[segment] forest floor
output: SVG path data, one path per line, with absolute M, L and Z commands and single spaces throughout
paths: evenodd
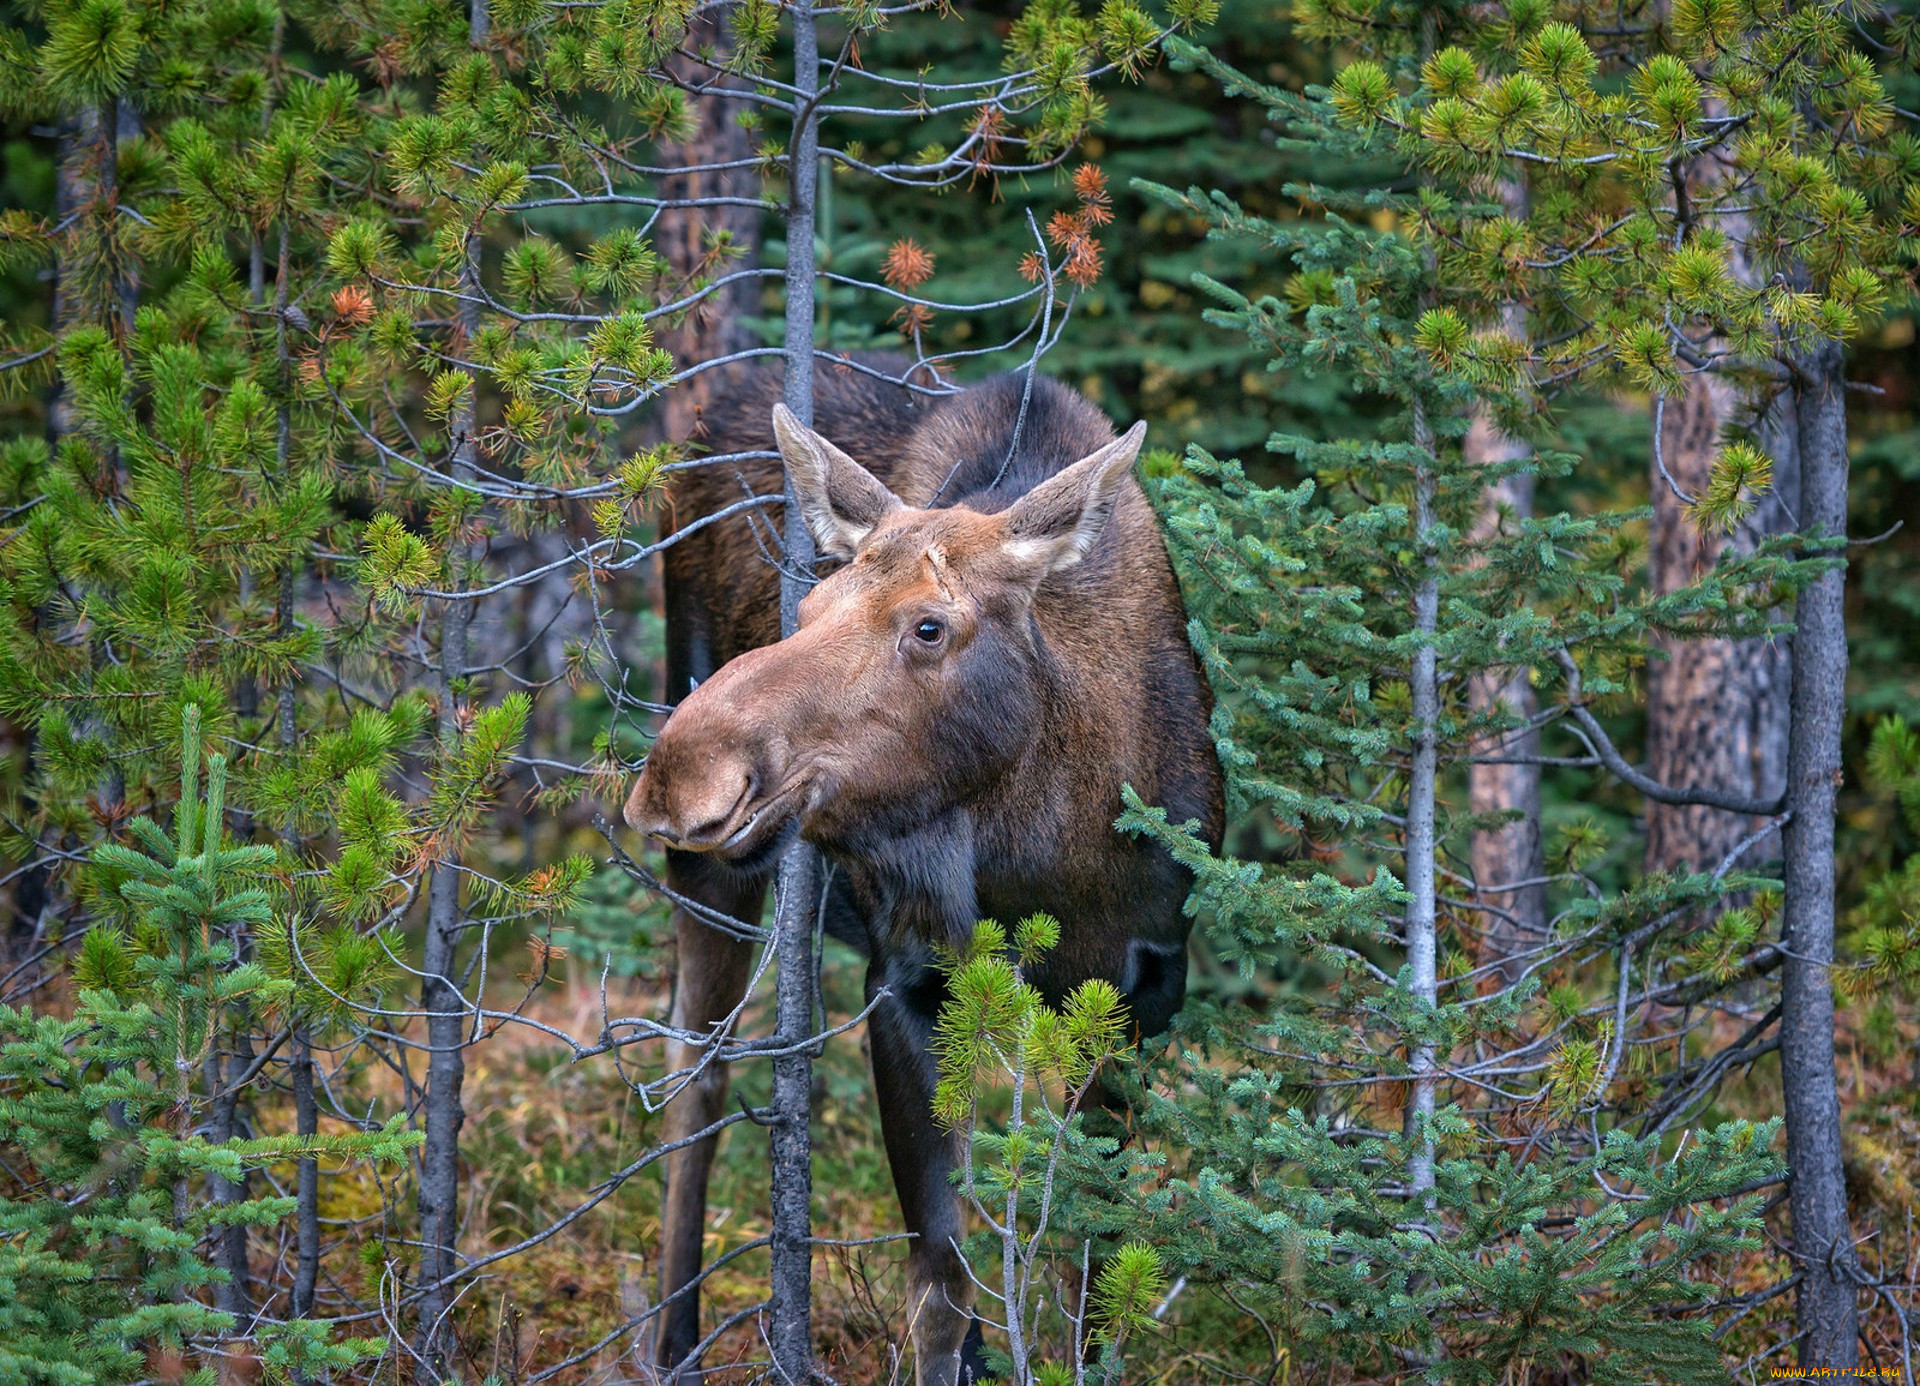
M 532 1026 L 506 1025 L 468 1050 L 461 1145 L 467 1192 L 461 1247 L 471 1257 L 485 1256 L 549 1229 L 593 1196 L 596 1186 L 661 1140 L 662 1115 L 649 1112 L 608 1056 L 572 1064 L 563 1045 Z M 465 1292 L 457 1311 L 458 1364 L 466 1380 L 521 1383 L 571 1361 L 551 1379 L 563 1383 L 650 1381 L 645 1333 L 607 1336 L 654 1301 L 663 1173 L 657 1165 L 643 1171 L 561 1232 L 494 1265 Z M 815 1069 L 813 1205 L 816 1237 L 869 1244 L 822 1248 L 814 1284 L 815 1339 L 823 1368 L 844 1386 L 912 1381 L 905 1310 L 905 1239 L 884 1154 L 862 1029 L 829 1042 Z M 405 1223 L 389 1228 L 384 1207 L 406 1218 L 407 1187 L 360 1167 L 324 1171 L 321 1212 L 329 1228 L 321 1301 L 370 1303 L 390 1265 L 411 1262 Z M 724 1133 L 709 1192 L 704 1262 L 711 1263 L 768 1232 L 765 1134 L 744 1122 Z M 601 980 L 592 968 L 569 958 L 520 1010 L 527 1018 L 590 1042 L 602 1025 Z M 1197 1292 L 1180 1296 L 1168 1325 L 1196 1310 L 1222 1320 L 1205 1340 L 1221 1363 L 1272 1358 L 1264 1331 L 1223 1304 Z M 705 1329 L 764 1295 L 767 1253 L 749 1251 L 709 1278 L 701 1313 Z M 745 1378 L 744 1366 L 766 1356 L 752 1320 L 725 1335 L 706 1357 L 708 1382 Z M 837 1020 L 858 1010 L 862 963 L 830 944 L 822 975 L 828 1014 Z M 667 1016 L 670 990 L 664 980 L 607 982 L 607 1014 Z M 370 1066 L 356 1075 L 352 1091 L 386 1111 L 401 1098 L 397 1074 Z M 1226 1379 L 1189 1357 L 1128 1380 L 1195 1381 Z M 765 1066 L 742 1065 L 733 1074 L 738 1098 L 757 1106 L 768 1098 Z M 750 1003 L 743 1034 L 767 1028 L 769 1004 Z M 627 1063 L 659 1061 L 656 1052 L 628 1055 Z M 284 1114 L 266 1112 L 261 1125 L 270 1129 Z
M 572 1064 L 561 1044 L 530 1026 L 506 1026 L 468 1051 L 462 1152 L 468 1178 L 462 1249 L 483 1256 L 549 1229 L 660 1138 L 661 1116 L 648 1111 L 607 1056 Z M 490 1268 L 463 1296 L 458 1311 L 459 1364 L 466 1380 L 519 1383 L 571 1362 L 550 1379 L 563 1383 L 650 1381 L 645 1335 L 613 1332 L 655 1297 L 662 1175 L 657 1167 L 643 1171 L 566 1229 Z M 1920 1270 L 1915 1171 L 1920 1169 L 1920 1135 L 1909 1039 L 1902 1054 L 1864 1043 L 1842 1011 L 1842 1092 L 1851 1099 L 1848 1170 L 1865 1263 L 1892 1284 L 1912 1284 Z M 830 1041 L 816 1068 L 814 1206 L 816 1236 L 851 1241 L 897 1238 L 900 1220 L 880 1139 L 862 1031 Z M 824 1369 L 845 1386 L 910 1382 L 904 1303 L 904 1240 L 823 1249 L 814 1282 L 815 1336 Z M 1160 1355 L 1152 1338 L 1135 1347 L 1127 1374 L 1130 1384 L 1253 1380 L 1303 1386 L 1259 1323 L 1203 1287 L 1188 1287 L 1169 1308 L 1166 1341 L 1203 1346 Z M 381 1206 L 406 1207 L 407 1189 L 352 1168 L 322 1179 L 322 1216 L 335 1221 L 325 1268 L 341 1300 L 373 1301 L 386 1264 L 409 1261 L 404 1223 L 389 1229 Z M 704 1259 L 709 1263 L 767 1233 L 765 1134 L 744 1122 L 726 1132 L 712 1178 Z M 602 997 L 595 969 L 568 958 L 522 1010 L 533 1019 L 588 1041 L 600 1031 Z M 1786 1271 L 1784 1198 L 1766 1213 L 1766 1241 L 1737 1263 L 1715 1267 L 1719 1295 L 1751 1295 L 1778 1281 Z M 765 1290 L 766 1253 L 753 1250 L 708 1281 L 702 1327 L 755 1303 Z M 1790 1331 L 1791 1297 L 1781 1294 L 1744 1314 L 1722 1345 L 1733 1363 L 1779 1348 Z M 1778 1066 L 1769 1058 L 1724 1090 L 1710 1118 L 1771 1116 L 1779 1111 Z M 744 1379 L 743 1365 L 765 1357 L 751 1319 L 709 1352 L 707 1381 Z M 861 964 L 836 949 L 827 955 L 823 981 L 830 1018 L 857 1010 Z M 657 979 L 607 983 L 612 1014 L 666 1016 L 668 985 Z M 1864 1290 L 1875 1365 L 1902 1366 L 1900 1324 L 1875 1291 Z M 765 1066 L 741 1066 L 735 1073 L 736 1090 L 750 1104 L 767 1100 Z M 398 1100 L 398 1078 L 367 1069 L 354 1090 L 384 1103 Z M 1530 1386 L 1583 1380 L 1576 1366 L 1567 1375 L 1531 1373 Z M 1790 1359 L 1776 1352 L 1757 1363 L 1755 1381 Z M 767 1017 L 751 1007 L 743 1031 L 765 1028 Z

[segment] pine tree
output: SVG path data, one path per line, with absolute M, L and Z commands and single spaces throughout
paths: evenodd
M 1441 1380 L 1497 1380 L 1524 1365 L 1585 1380 L 1720 1380 L 1726 1371 L 1710 1338 L 1708 1267 L 1752 1238 L 1756 1205 L 1742 1193 L 1778 1180 L 1773 1125 L 1688 1126 L 1711 1079 L 1694 1059 L 1661 1069 L 1640 1030 L 1663 1001 L 1720 988 L 1706 951 L 1679 926 L 1729 885 L 1756 880 L 1733 864 L 1648 878 L 1611 894 L 1592 875 L 1597 835 L 1578 824 L 1550 847 L 1550 930 L 1537 944 L 1476 967 L 1485 903 L 1452 863 L 1477 821 L 1454 806 L 1473 750 L 1523 725 L 1512 707 L 1471 705 L 1467 686 L 1487 671 L 1524 669 L 1541 691 L 1541 723 L 1576 724 L 1595 764 L 1626 766 L 1587 704 L 1616 692 L 1653 633 L 1762 633 L 1775 586 L 1807 583 L 1821 566 L 1766 547 L 1677 594 L 1636 593 L 1619 572 L 1628 515 L 1512 514 L 1498 528 L 1475 524 L 1486 486 L 1523 471 L 1550 488 L 1576 461 L 1554 447 L 1525 380 L 1472 371 L 1433 348 L 1434 299 L 1458 273 L 1431 219 L 1453 185 L 1437 177 L 1385 187 L 1290 183 L 1286 194 L 1320 215 L 1284 223 L 1252 215 L 1221 194 L 1145 186 L 1220 237 L 1239 237 L 1279 255 L 1291 271 L 1282 294 L 1255 298 L 1211 282 L 1215 322 L 1242 332 L 1288 374 L 1326 376 L 1352 395 L 1371 432 L 1335 440 L 1278 432 L 1270 443 L 1305 479 L 1275 486 L 1193 447 L 1157 487 L 1195 619 L 1196 641 L 1222 699 L 1216 725 L 1235 813 L 1282 835 L 1289 848 L 1272 864 L 1215 858 L 1137 801 L 1124 823 L 1168 843 L 1194 870 L 1213 948 L 1243 971 L 1305 975 L 1264 1009 L 1223 997 L 1191 1002 L 1172 1051 L 1146 1073 L 1139 1124 L 1151 1148 L 1091 1224 L 1152 1242 L 1174 1271 L 1213 1285 L 1295 1356 Z M 1382 145 L 1354 115 L 1353 84 L 1452 60 L 1410 9 L 1404 35 L 1375 34 L 1384 62 L 1302 97 L 1255 82 L 1194 47 L 1174 51 L 1282 125 L 1281 147 L 1357 168 Z M 1462 447 L 1479 410 L 1534 451 L 1495 462 Z M 1491 326 L 1475 345 L 1510 357 L 1526 343 Z
M 1090 1239 L 1062 1249 L 1055 1225 L 1074 1166 L 1111 1156 L 1113 1141 L 1089 1138 L 1083 1120 L 1101 1076 L 1127 1049 L 1128 1017 L 1119 992 L 1104 978 L 1083 983 L 1055 1011 L 1025 979 L 1025 972 L 1059 942 L 1059 921 L 1040 914 L 1019 922 L 1010 935 L 994 920 L 981 920 L 964 949 L 947 959 L 949 998 L 941 1009 L 933 1043 L 940 1074 L 933 1115 L 963 1141 L 959 1186 L 980 1220 L 981 1261 L 995 1269 L 979 1280 L 1008 1336 L 1000 1378 L 1011 1386 L 1080 1386 L 1090 1378 L 1110 1384 L 1121 1379 L 1128 1339 L 1152 1325 L 1152 1310 L 1168 1286 L 1158 1251 L 1143 1242 L 1130 1242 L 1102 1256 L 1096 1270 Z M 1068 1271 L 1050 1284 L 1046 1274 L 1058 1257 Z M 1003 1124 L 986 1115 L 1004 1099 L 1008 1114 Z
M 190 705 L 182 716 L 180 791 L 170 834 L 144 816 L 129 824 L 135 846 L 103 844 L 92 853 L 88 884 L 106 900 L 121 899 L 123 922 L 100 922 L 86 933 L 74 962 L 75 1009 L 71 1019 L 0 1007 L 0 1116 L 7 1180 L 0 1197 L 0 1367 L 10 1380 L 79 1383 L 134 1380 L 144 1373 L 143 1350 L 249 1330 L 233 1313 L 196 1298 L 206 1287 L 231 1285 L 231 1269 L 205 1259 L 201 1247 L 222 1229 L 271 1226 L 292 1211 L 292 1198 L 232 1198 L 246 1173 L 289 1159 L 318 1158 L 399 1165 L 415 1140 L 400 1117 L 364 1133 L 257 1137 L 205 1136 L 231 1086 L 246 1082 L 218 1063 L 228 1019 L 243 1005 L 268 1008 L 286 1001 L 293 985 L 241 956 L 241 939 L 273 930 L 272 898 L 262 880 L 277 858 L 273 846 L 226 845 L 228 762 L 218 753 L 206 757 L 204 795 L 199 710 Z M 333 1343 L 319 1326 L 296 1322 L 267 1330 L 255 1340 L 265 1360 L 286 1371 L 347 1367 L 382 1350 L 381 1342 L 364 1338 Z
M 1696 375 L 1755 381 L 1783 395 L 1795 428 L 1796 518 L 1811 552 L 1837 556 L 1846 533 L 1848 456 L 1843 347 L 1873 315 L 1911 262 L 1899 239 L 1920 210 L 1912 136 L 1897 129 L 1875 52 L 1899 61 L 1912 41 L 1911 25 L 1883 19 L 1886 39 L 1860 35 L 1846 5 L 1777 3 L 1743 8 L 1701 3 L 1675 6 L 1669 23 L 1618 55 L 1626 85 L 1612 92 L 1588 38 L 1539 6 L 1510 10 L 1496 49 L 1489 28 L 1426 59 L 1413 95 L 1401 99 L 1379 64 L 1357 63 L 1341 73 L 1333 100 L 1357 127 L 1390 126 L 1408 157 L 1434 172 L 1463 178 L 1527 164 L 1537 201 L 1527 220 L 1485 215 L 1437 195 L 1424 210 L 1444 281 L 1463 293 L 1525 299 L 1539 325 L 1536 348 L 1523 351 L 1471 331 L 1472 310 L 1439 305 L 1421 320 L 1419 339 L 1435 360 L 1492 384 L 1606 374 L 1654 394 L 1654 470 L 1702 530 L 1738 528 L 1771 489 L 1775 463 L 1748 439 L 1724 447 L 1695 489 L 1683 491 L 1662 457 L 1664 403 Z M 1857 1288 L 1844 1180 L 1833 1042 L 1834 826 L 1847 667 L 1843 565 L 1834 560 L 1797 598 L 1784 792 L 1781 1035 L 1803 1365 L 1850 1368 L 1857 1359 Z M 1770 816 L 1773 800 L 1739 792 L 1676 799 Z M 1731 174 L 1715 182 L 1687 181 L 1693 161 L 1724 149 Z
M 277 990 L 225 1002 L 213 1069 L 250 1080 L 221 1088 L 213 1128 L 240 1132 L 284 1116 L 310 1141 L 390 1072 L 425 1146 L 361 1251 L 377 1261 L 413 1353 L 437 1371 L 456 1364 L 471 1264 L 458 1247 L 465 1054 L 535 996 L 545 968 L 517 995 L 491 967 L 506 942 L 534 947 L 589 876 L 589 859 L 539 812 L 611 791 L 637 760 L 665 692 L 647 683 L 655 652 L 625 629 L 681 469 L 724 462 L 666 417 L 748 359 L 786 357 L 789 403 L 805 417 L 815 353 L 834 345 L 828 313 L 817 313 L 813 186 L 821 166 L 918 194 L 1062 166 L 1100 109 L 1095 84 L 1139 68 L 1167 26 L 1121 0 L 1090 17 L 1036 5 L 996 44 L 991 73 L 956 75 L 935 114 L 914 94 L 929 74 L 888 72 L 860 51 L 894 16 L 874 8 L 799 13 L 746 3 L 703 18 L 670 3 L 468 5 L 459 15 L 382 1 L 344 8 L 201 0 L 150 15 L 141 6 L 52 0 L 5 30 L 8 114 L 67 124 L 63 207 L 6 221 L 9 263 L 53 263 L 60 301 L 5 342 L 11 541 L 1 551 L 0 700 L 35 739 L 34 766 L 15 794 L 13 849 L 48 881 L 47 941 L 84 924 L 91 901 L 70 861 L 125 836 L 131 815 L 166 801 L 165 728 L 191 702 L 231 752 L 235 831 L 278 853 L 270 896 L 281 929 L 236 937 L 232 958 L 268 972 Z M 789 1373 L 805 1371 L 813 1241 L 805 1192 L 812 1000 L 809 892 L 782 892 L 772 1338 Z M 1096 269 L 1097 180 L 1061 199 L 1078 209 L 1053 241 L 1003 257 L 996 302 L 1021 308 L 1046 346 Z M 346 1310 L 318 1219 L 325 1165 L 298 1159 L 291 1303 L 301 1313 Z M 906 258 L 832 283 L 911 323 L 926 276 Z M 902 156 L 870 160 L 805 94 L 928 134 Z M 249 1239 L 238 1223 L 208 1236 L 227 1275 L 209 1294 L 234 1315 L 249 1306 Z M 544 1030 L 578 1057 L 674 1037 L 710 1060 L 724 1040 L 665 1028 L 576 1039 Z M 728 229 L 700 231 L 701 181 L 725 173 Z M 803 532 L 787 525 L 790 606 L 809 562 Z M 642 1064 L 633 1081 L 646 1101 L 675 1091 L 673 1077 Z M 420 974 L 417 1003 L 391 994 L 400 968 Z M 1171 17 L 1190 25 L 1209 7 L 1182 0 Z M 239 1179 L 216 1189 L 234 1207 L 250 1202 Z M 718 310 L 726 351 L 698 330 Z M 783 497 L 758 496 L 741 509 L 777 513 Z M 780 310 L 772 332 L 739 309 Z

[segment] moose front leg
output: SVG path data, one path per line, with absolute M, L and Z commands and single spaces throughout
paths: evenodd
M 688 1288 L 701 1271 L 709 1177 L 719 1139 L 716 1135 L 667 1155 L 660 1256 L 660 1295 L 666 1304 L 656 1339 L 655 1364 L 670 1374 L 699 1343 L 699 1287 Z M 681 905 L 672 913 L 678 949 L 671 1022 L 677 1031 L 707 1033 L 733 1011 L 744 995 L 752 963 L 752 944 L 722 932 Z M 667 882 L 674 891 L 731 918 L 757 924 L 764 901 L 766 882 L 730 878 L 688 854 L 669 852 Z M 730 1085 L 727 1065 L 714 1060 L 665 1106 L 663 1135 L 668 1144 L 682 1141 L 722 1118 Z M 671 1040 L 666 1049 L 670 1073 L 696 1068 L 703 1057 L 703 1047 Z
M 944 986 L 933 968 L 895 966 L 884 970 L 877 966 L 868 973 L 869 1000 L 884 985 L 889 993 L 874 1006 L 868 1025 L 883 1135 L 906 1229 L 913 1236 L 908 1261 L 908 1313 L 918 1386 L 960 1386 L 985 1376 L 978 1358 L 979 1332 L 971 1311 L 976 1291 L 958 1247 L 963 1233 L 960 1198 L 951 1180 L 957 1157 L 957 1137 L 939 1127 L 932 1114 L 938 1071 L 929 1046 Z

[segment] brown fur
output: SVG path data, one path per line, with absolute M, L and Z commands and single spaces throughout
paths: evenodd
M 1162 849 L 1114 830 L 1123 783 L 1218 844 L 1222 821 L 1221 778 L 1208 733 L 1209 694 L 1186 639 L 1184 610 L 1153 513 L 1127 469 L 1139 438 L 1117 442 L 1107 418 L 1068 388 L 1037 378 L 1014 446 L 1025 379 L 1009 375 L 952 396 L 926 398 L 841 366 L 816 378 L 816 429 L 784 439 L 816 534 L 844 524 L 854 556 L 822 579 L 802 604 L 800 630 L 781 642 L 771 533 L 741 516 L 701 528 L 668 551 L 670 697 L 701 681 L 664 727 L 626 808 L 631 825 L 668 841 L 671 883 L 713 906 L 756 918 L 774 862 L 795 830 L 823 849 L 840 882 L 828 926 L 870 957 L 869 996 L 888 991 L 869 1023 L 883 1126 L 913 1246 L 914 1338 L 920 1382 L 954 1382 L 972 1292 L 953 1246 L 959 1215 L 947 1178 L 952 1144 L 931 1129 L 929 1031 L 942 996 L 933 947 L 965 937 L 982 916 L 1010 922 L 1042 910 L 1061 920 L 1061 942 L 1032 978 L 1052 1002 L 1089 977 L 1114 981 L 1144 1035 L 1164 1030 L 1184 995 L 1187 876 Z M 697 1030 L 725 1017 L 744 983 L 746 947 L 682 915 L 676 1021 Z M 695 1273 L 710 1142 L 670 1166 L 662 1290 L 669 1295 Z M 782 464 L 774 460 L 693 470 L 674 493 L 681 526 L 748 495 L 779 492 Z M 768 417 L 780 383 L 772 373 L 750 380 L 714 417 L 716 443 L 732 451 L 774 448 Z M 719 1115 L 726 1077 L 709 1070 L 695 1102 L 675 1102 L 668 1136 L 693 1132 Z M 697 1341 L 697 1311 L 689 1293 L 671 1310 L 659 1357 L 670 1366 Z

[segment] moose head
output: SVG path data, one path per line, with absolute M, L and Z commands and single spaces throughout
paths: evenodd
M 1071 603 L 1070 584 L 1048 582 L 1093 554 L 1144 438 L 1144 423 L 1064 469 L 995 514 L 958 505 L 924 510 L 907 504 L 847 453 L 775 404 L 773 429 L 800 508 L 822 556 L 843 561 L 803 599 L 795 633 L 726 663 L 681 702 L 657 740 L 624 808 L 629 825 L 680 850 L 710 854 L 744 872 L 762 871 L 797 830 L 822 847 L 856 854 L 989 794 L 1031 745 L 1049 713 L 1050 654 L 1034 609 L 1037 597 Z

